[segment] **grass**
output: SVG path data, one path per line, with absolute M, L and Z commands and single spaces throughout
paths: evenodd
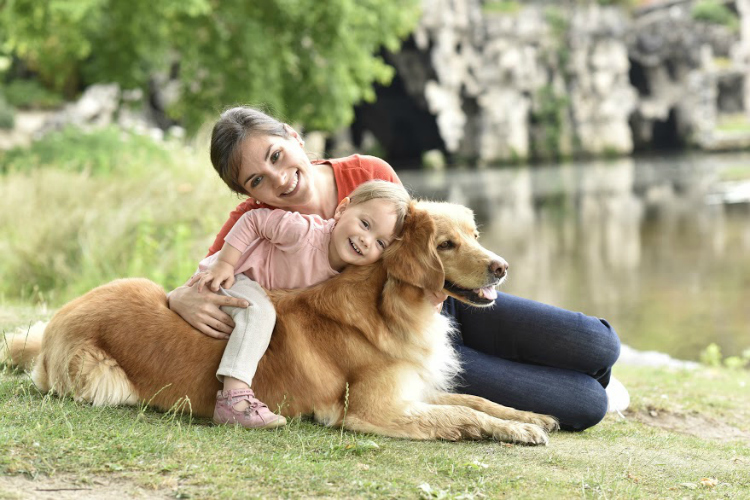
M 29 149 L 17 149 L 0 153 L 0 249 L 4 257 L 0 262 L 0 300 L 58 306 L 100 284 L 119 277 L 138 275 L 148 277 L 169 289 L 183 283 L 194 271 L 228 212 L 239 203 L 213 172 L 207 157 L 208 146 L 202 143 L 194 147 L 178 147 L 172 144 L 156 144 L 142 137 L 110 129 L 88 133 L 65 130 L 36 143 Z
M 721 132 L 744 133 L 750 132 L 750 123 L 744 114 L 728 114 L 720 117 L 717 125 L 716 130 Z
M 370 498 L 379 497 L 404 498 L 747 498 L 750 494 L 750 391 L 750 371 L 719 369 L 684 371 L 618 366 L 616 373 L 630 389 L 633 403 L 625 418 L 610 414 L 601 424 L 582 433 L 554 433 L 548 447 L 527 447 L 490 442 L 417 442 L 337 431 L 298 419 L 278 430 L 253 432 L 212 425 L 204 420 L 192 419 L 186 410 L 164 413 L 134 407 L 98 408 L 38 392 L 25 374 L 2 372 L 0 380 L 0 498 L 12 498 L 8 484 L 30 491 L 45 489 L 50 485 L 95 489 L 114 483 L 123 495 L 137 493 L 176 498 L 314 497 Z M 725 429 L 725 435 L 698 438 L 699 430 L 679 426 L 687 418 Z

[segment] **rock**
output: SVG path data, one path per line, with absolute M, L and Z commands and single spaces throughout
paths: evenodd
M 66 126 L 71 125 L 86 129 L 103 127 L 111 124 L 119 107 L 120 99 L 120 88 L 118 84 L 98 84 L 92 85 L 86 89 L 77 102 L 66 104 L 62 110 L 52 115 L 36 133 L 35 138 L 41 137 L 50 132 L 60 130 Z
M 417 104 L 433 114 L 447 153 L 484 162 L 523 160 L 548 154 L 559 157 L 579 153 L 587 155 L 626 154 L 657 139 L 690 144 L 707 149 L 744 146 L 744 141 L 719 137 L 715 132 L 721 113 L 750 112 L 750 78 L 746 78 L 750 61 L 750 0 L 739 0 L 735 3 L 740 15 L 740 34 L 727 26 L 698 21 L 691 16 L 692 2 L 661 2 L 630 10 L 591 1 L 560 5 L 547 2 L 517 2 L 517 8 L 495 13 L 483 0 L 423 0 L 423 16 L 406 51 L 391 56 L 407 92 Z

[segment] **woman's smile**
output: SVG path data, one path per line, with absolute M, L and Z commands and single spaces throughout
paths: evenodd
M 299 180 L 299 170 L 295 170 L 294 174 L 292 175 L 292 179 L 286 190 L 282 192 L 280 196 L 290 196 L 294 194 L 298 186 Z

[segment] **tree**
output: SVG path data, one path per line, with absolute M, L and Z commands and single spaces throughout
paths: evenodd
M 394 72 L 376 53 L 383 47 L 396 52 L 402 39 L 414 28 L 419 16 L 419 0 L 404 0 L 396 3 L 388 0 L 85 0 L 0 0 L 0 50 L 22 61 L 49 87 L 70 94 L 86 85 L 98 82 L 119 82 L 124 88 L 147 87 L 151 76 L 157 73 L 176 75 L 181 89 L 179 100 L 167 110 L 170 115 L 192 127 L 231 104 L 264 104 L 288 121 L 298 122 L 311 129 L 332 130 L 350 122 L 353 116 L 352 106 L 361 100 L 374 101 L 373 82 L 388 84 Z

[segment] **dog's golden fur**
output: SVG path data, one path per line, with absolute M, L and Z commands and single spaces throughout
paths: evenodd
M 253 386 L 258 398 L 285 415 L 311 415 L 321 423 L 390 436 L 420 439 L 492 438 L 530 444 L 546 444 L 548 431 L 558 428 L 554 418 L 504 407 L 478 397 L 450 393 L 451 384 L 458 371 L 458 362 L 449 340 L 452 325 L 425 299 L 425 290 L 437 292 L 448 282 L 454 284 L 447 290 L 461 300 L 479 305 L 480 299 L 467 292 L 496 284 L 499 272 L 491 267 L 499 258 L 478 245 L 473 215 L 467 208 L 447 204 L 425 203 L 411 205 L 401 238 L 391 245 L 380 262 L 364 267 L 351 267 L 333 279 L 308 289 L 268 292 L 277 310 L 277 324 L 270 344 L 258 367 Z M 215 376 L 226 342 L 212 339 L 192 328 L 168 308 L 164 289 L 145 279 L 123 279 L 104 285 L 67 304 L 52 318 L 41 339 L 9 338 L 5 360 L 28 369 L 34 356 L 32 380 L 43 391 L 53 391 L 98 405 L 147 403 L 164 411 L 183 401 L 199 416 L 211 417 L 219 384 Z

